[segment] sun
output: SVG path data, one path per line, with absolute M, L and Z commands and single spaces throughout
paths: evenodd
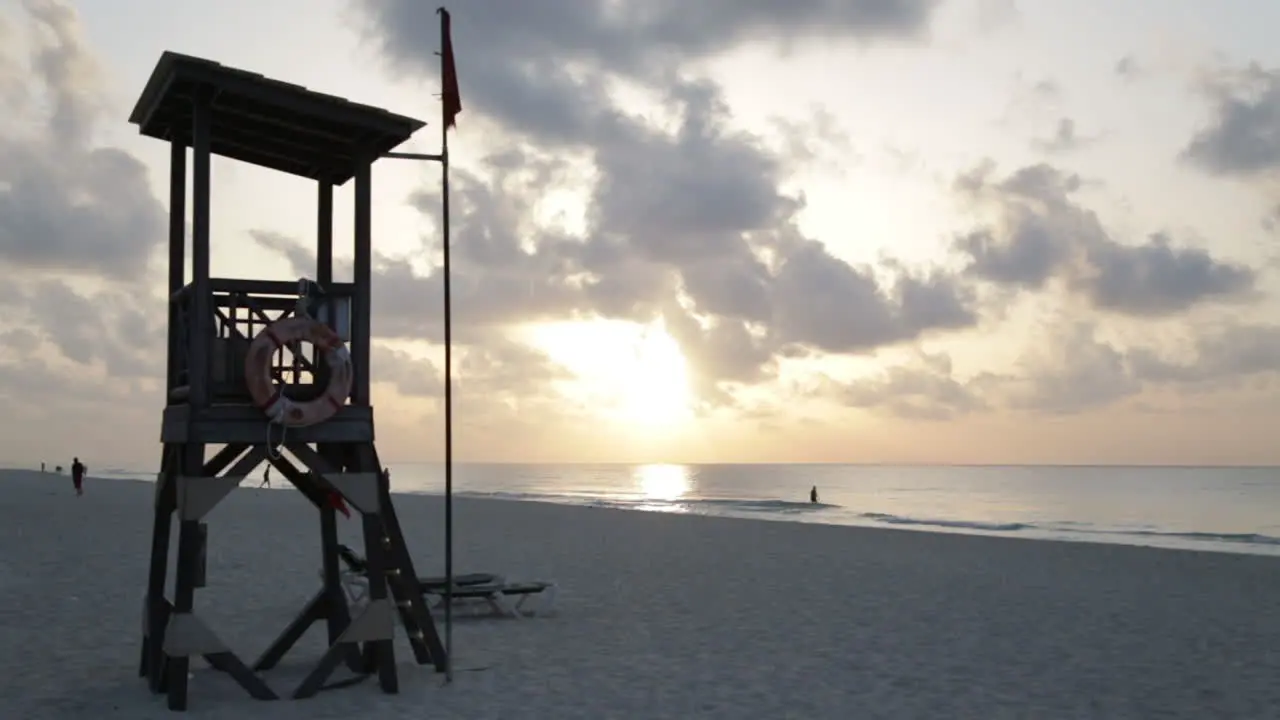
M 568 392 L 573 398 L 590 404 L 604 416 L 633 428 L 654 432 L 675 427 L 692 417 L 692 400 L 688 363 L 679 345 L 666 331 L 659 321 L 648 325 L 617 321 L 592 321 L 542 325 L 532 330 L 534 343 L 576 376 L 577 380 Z
M 657 425 L 686 419 L 690 409 L 687 363 L 679 345 L 664 329 L 648 327 L 635 344 L 631 366 L 623 368 L 626 376 L 621 394 L 619 411 L 630 420 L 641 425 Z

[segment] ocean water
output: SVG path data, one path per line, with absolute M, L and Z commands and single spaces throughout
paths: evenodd
M 1091 467 L 1081 466 L 940 466 L 918 467 L 802 464 L 780 465 L 559 465 L 456 464 L 454 475 L 454 496 L 488 498 L 799 522 L 867 526 L 1032 538 L 1101 542 L 1280 555 L 1280 468 Z M 395 492 L 438 494 L 444 491 L 444 470 L 440 464 L 390 464 Z M 154 471 L 143 473 L 119 469 L 98 473 L 107 476 L 154 478 Z M 808 502 L 811 486 L 817 486 L 820 503 Z

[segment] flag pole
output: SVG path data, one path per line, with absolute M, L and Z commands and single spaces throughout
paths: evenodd
M 450 684 L 453 680 L 452 618 L 453 600 L 453 439 L 452 414 L 452 300 L 451 296 L 449 170 L 448 131 L 455 121 L 454 116 L 460 108 L 451 42 L 450 15 L 444 7 L 440 7 L 441 77 L 441 146 L 440 159 L 442 171 L 442 226 L 443 246 L 442 251 L 444 339 L 445 505 L 445 565 L 446 587 L 444 596 L 445 652 L 445 683 Z

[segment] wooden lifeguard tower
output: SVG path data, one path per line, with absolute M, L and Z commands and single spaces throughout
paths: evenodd
M 330 647 L 291 695 L 296 699 L 315 695 L 341 663 L 360 676 L 377 674 L 383 692 L 398 691 L 392 639 L 398 613 L 418 663 L 446 669 L 445 652 L 423 599 L 376 450 L 370 388 L 371 165 L 425 125 L 420 121 L 193 57 L 164 52 L 129 117 L 142 134 L 170 143 L 169 302 L 167 390 L 161 433 L 163 451 L 156 492 L 149 579 L 144 603 L 140 672 L 153 692 L 166 693 L 171 710 L 187 708 L 189 660 L 197 656 L 229 675 L 255 699 L 278 698 L 259 673 L 275 665 L 314 622 L 325 621 Z M 204 585 L 205 516 L 254 469 L 268 462 L 318 509 L 322 584 L 310 603 L 252 665 L 244 663 L 195 613 L 195 590 Z M 299 282 L 210 278 L 210 162 L 214 154 L 313 180 L 318 187 L 315 278 Z M 346 502 L 361 514 L 369 586 L 368 601 L 354 618 L 340 583 L 335 513 Z M 349 284 L 333 280 L 333 189 L 354 178 L 354 279 Z M 185 280 L 184 238 L 188 147 L 192 156 L 191 280 Z M 165 595 L 173 515 L 179 524 L 173 600 Z M 310 340 L 319 347 L 308 355 L 296 341 Z

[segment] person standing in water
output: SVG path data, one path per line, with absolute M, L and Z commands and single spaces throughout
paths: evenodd
M 77 496 L 83 496 L 83 481 L 86 470 L 86 466 L 79 461 L 78 457 L 74 457 L 71 469 L 72 477 Z
M 818 493 L 815 485 L 811 489 L 809 496 L 810 502 L 814 504 L 818 503 Z

